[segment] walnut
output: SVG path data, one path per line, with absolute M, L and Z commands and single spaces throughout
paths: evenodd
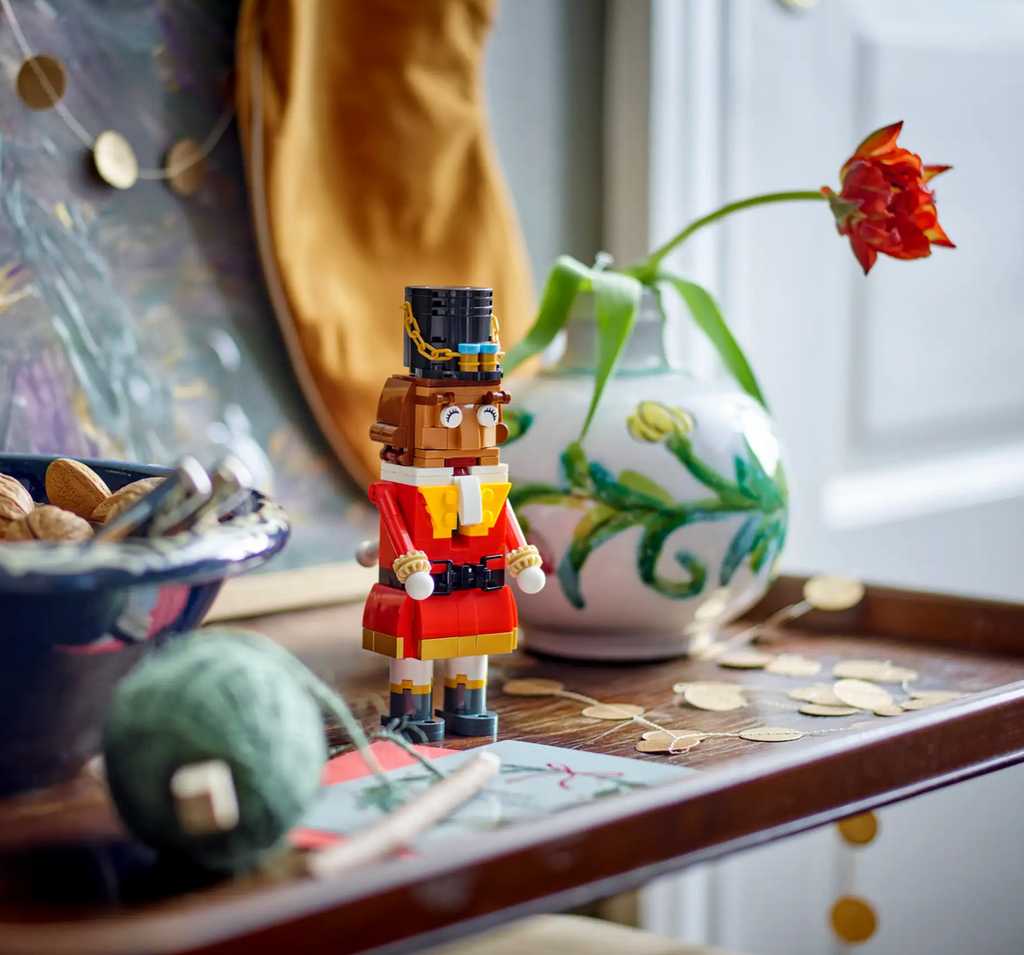
M 53 505 L 39 505 L 27 515 L 11 523 L 7 530 L 6 541 L 44 540 L 55 541 L 83 541 L 92 537 L 93 531 L 88 521 L 71 512 Z
M 0 538 L 4 537 L 11 523 L 23 517 L 32 511 L 35 506 L 31 496 L 24 486 L 17 480 L 6 475 L 0 474 Z
M 138 499 L 152 491 L 163 482 L 165 478 L 151 477 L 136 481 L 121 488 L 102 501 L 92 513 L 91 518 L 94 522 L 107 523 L 112 520 Z
M 60 507 L 86 519 L 90 518 L 98 506 L 110 496 L 110 489 L 99 475 L 86 465 L 76 460 L 62 458 L 54 461 L 48 466 L 45 478 L 47 497 L 50 504 Z

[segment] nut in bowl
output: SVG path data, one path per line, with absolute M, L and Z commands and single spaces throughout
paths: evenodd
M 35 505 L 31 496 L 23 484 L 13 478 L 0 473 L 0 538 L 4 538 L 11 524 L 23 518 L 33 510 Z
M 89 521 L 82 514 L 105 486 L 104 503 L 132 484 L 146 482 L 142 493 L 130 492 L 132 505 L 176 475 L 172 470 L 113 462 L 91 461 L 77 462 L 45 456 L 0 454 L 0 620 L 4 621 L 0 649 L 0 725 L 6 729 L 0 741 L 0 796 L 48 785 L 74 775 L 99 748 L 99 724 L 115 684 L 141 657 L 148 645 L 196 627 L 212 603 L 224 579 L 262 566 L 285 546 L 290 528 L 279 505 L 255 492 L 229 517 L 158 537 L 130 536 L 120 540 L 104 540 L 102 530 L 113 525 L 99 522 L 94 505 Z
M 107 523 L 115 518 L 136 501 L 156 488 L 161 482 L 162 478 L 144 478 L 126 485 L 97 503 L 90 515 L 91 520 L 98 523 Z
M 47 498 L 50 504 L 61 508 L 87 520 L 91 519 L 96 508 L 111 496 L 111 491 L 105 481 L 87 464 L 73 459 L 61 458 L 55 460 L 48 465 L 45 476 L 45 486 Z
M 8 542 L 37 540 L 75 542 L 89 540 L 93 535 L 92 528 L 88 521 L 72 512 L 50 504 L 37 505 L 25 516 L 9 524 L 4 540 Z

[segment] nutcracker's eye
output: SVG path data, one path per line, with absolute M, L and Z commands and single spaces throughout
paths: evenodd
M 489 404 L 478 407 L 476 414 L 478 421 L 483 427 L 492 427 L 498 424 L 500 415 L 498 409 L 495 405 Z
M 442 408 L 440 414 L 440 419 L 443 426 L 450 429 L 458 428 L 461 423 L 463 418 L 462 410 L 457 405 L 449 405 Z

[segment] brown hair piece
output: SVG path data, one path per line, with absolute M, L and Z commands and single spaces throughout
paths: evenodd
M 378 403 L 376 420 L 370 428 L 369 435 L 371 440 L 385 445 L 381 452 L 381 459 L 394 463 L 410 464 L 415 425 L 415 380 L 408 376 L 392 376 L 385 383 Z

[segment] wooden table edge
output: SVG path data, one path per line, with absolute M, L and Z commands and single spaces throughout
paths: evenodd
M 439 865 L 435 855 L 393 862 L 368 871 L 360 880 L 296 882 L 210 903 L 201 912 L 185 910 L 154 911 L 56 924 L 0 923 L 0 951 L 6 955 L 114 955 L 142 953 L 285 951 L 301 931 L 302 951 L 348 955 L 378 949 L 390 951 L 442 938 L 464 923 L 493 924 L 524 914 L 578 903 L 638 885 L 659 875 L 915 795 L 1024 760 L 1024 685 L 1021 681 L 872 727 L 851 731 L 843 741 L 755 756 L 640 793 L 582 807 L 494 833 L 475 844 L 463 839 L 459 854 Z M 898 760 L 904 782 L 898 789 L 885 789 L 882 765 Z M 857 772 L 843 771 L 855 759 Z

